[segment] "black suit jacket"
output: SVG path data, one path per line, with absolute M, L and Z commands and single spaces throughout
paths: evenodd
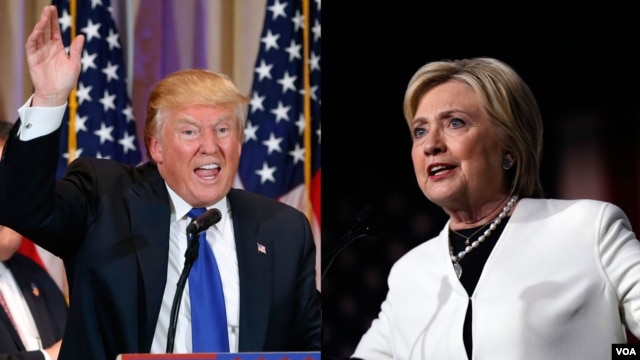
M 81 158 L 71 163 L 63 180 L 55 181 L 54 176 L 58 160 L 59 132 L 26 142 L 20 141 L 15 134 L 21 121 L 17 121 L 0 162 L 0 201 L 13 210 L 0 213 L 0 220 L 64 260 L 70 289 L 70 311 L 61 351 L 61 359 L 76 359 L 113 360 L 119 353 L 144 353 L 150 351 L 165 285 L 169 247 L 170 199 L 163 180 L 154 164 L 147 163 L 137 167 L 127 166 L 110 160 Z M 239 270 L 240 292 L 240 318 L 239 351 L 319 351 L 321 340 L 321 319 L 320 298 L 315 283 L 315 247 L 309 224 L 304 214 L 285 204 L 241 190 L 234 189 L 227 195 L 233 219 Z M 257 251 L 257 242 L 267 247 L 266 254 Z
M 4 262 L 12 273 L 24 297 L 38 329 L 43 347 L 49 347 L 62 338 L 67 315 L 67 305 L 63 294 L 48 273 L 34 261 L 16 252 L 13 257 Z M 21 359 L 45 359 L 40 351 L 27 351 L 18 334 L 4 311 L 0 310 L 0 360 Z

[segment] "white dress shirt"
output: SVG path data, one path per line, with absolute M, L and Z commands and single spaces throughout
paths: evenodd
M 230 352 L 238 352 L 239 316 L 239 278 L 235 242 L 230 212 L 226 197 L 209 208 L 216 208 L 221 211 L 222 216 L 221 220 L 206 231 L 207 241 L 211 247 L 216 258 L 222 281 L 226 310 Z M 192 220 L 186 215 L 192 208 L 171 189 L 167 186 L 170 195 L 172 212 L 170 231 L 169 259 L 166 284 L 159 317 L 156 327 L 151 353 L 165 353 L 170 319 L 170 314 L 177 283 L 184 266 L 184 254 L 187 248 L 186 227 Z M 188 280 L 181 301 L 181 305 L 176 328 L 174 346 L 174 353 L 192 353 L 191 330 L 191 307 Z
M 27 351 L 31 351 L 40 350 L 44 355 L 46 360 L 50 360 L 48 354 L 42 350 L 42 345 L 40 335 L 36 325 L 35 321 L 19 287 L 12 273 L 3 262 L 0 262 L 0 291 L 3 296 L 19 335 Z M 2 308 L 0 311 L 4 311 Z

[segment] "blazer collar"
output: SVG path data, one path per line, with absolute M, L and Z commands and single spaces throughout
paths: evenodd
M 260 212 L 254 209 L 255 204 L 246 198 L 244 190 L 231 189 L 228 198 L 232 217 L 237 250 L 240 285 L 240 321 L 239 351 L 254 348 L 262 348 L 266 337 L 270 306 L 271 292 L 273 288 L 271 271 L 273 259 L 268 249 L 273 249 L 273 239 L 267 235 L 259 233 L 263 221 Z M 267 249 L 266 253 L 258 252 L 258 245 L 262 245 Z

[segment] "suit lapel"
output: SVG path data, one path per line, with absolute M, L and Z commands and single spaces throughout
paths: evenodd
M 143 306 L 146 311 L 146 327 L 147 331 L 143 346 L 150 349 L 160 309 L 166 281 L 169 246 L 169 230 L 171 213 L 168 194 L 164 183 L 155 165 L 142 165 L 147 166 L 148 170 L 143 176 L 142 180 L 134 185 L 131 192 L 124 197 L 130 213 L 132 241 L 136 250 L 136 254 L 143 280 L 146 302 Z
M 269 250 L 273 248 L 273 239 L 259 235 L 261 221 L 257 212 L 251 208 L 251 204 L 242 199 L 242 192 L 232 189 L 228 196 L 233 220 L 238 260 L 240 288 L 240 336 L 239 351 L 246 349 L 262 348 L 266 337 L 267 326 L 269 314 L 272 284 L 271 279 L 272 258 Z M 264 252 L 258 250 L 259 245 L 264 246 Z

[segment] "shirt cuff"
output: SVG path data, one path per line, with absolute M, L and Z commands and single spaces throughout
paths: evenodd
M 64 114 L 66 110 L 67 104 L 55 107 L 32 107 L 30 106 L 33 96 L 32 94 L 27 101 L 18 110 L 21 123 L 18 133 L 20 140 L 25 141 L 31 140 L 51 133 L 58 129 L 62 123 Z

